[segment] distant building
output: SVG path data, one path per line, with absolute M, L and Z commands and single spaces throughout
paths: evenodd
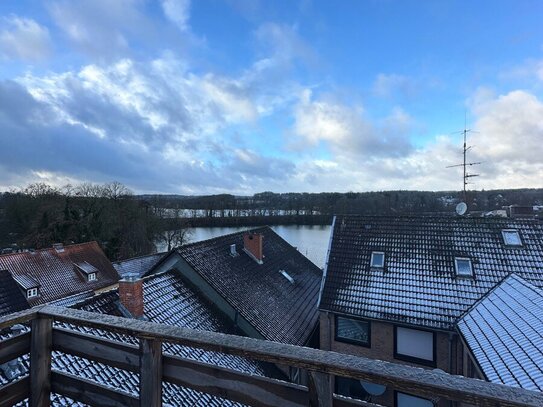
M 56 243 L 53 248 L 0 255 L 0 270 L 7 270 L 18 285 L 30 307 L 31 306 L 52 302 L 86 292 L 88 296 L 117 284 L 119 277 L 112 265 L 96 242 L 89 242 L 65 246 Z
M 479 360 L 475 345 L 466 346 L 467 337 L 459 335 L 457 323 L 462 317 L 467 330 L 470 312 L 476 312 L 478 302 L 501 282 L 513 273 L 535 287 L 543 287 L 543 225 L 537 219 L 519 218 L 399 217 L 337 216 L 334 222 L 320 302 L 320 349 L 330 350 L 429 368 L 437 368 L 453 374 L 465 374 L 489 380 L 494 380 L 484 368 L 475 368 Z M 370 384 L 336 378 L 336 389 L 342 394 L 365 398 L 384 405 L 411 406 L 426 406 L 447 404 L 438 400 L 428 400 Z M 526 316 L 529 324 L 528 312 L 518 317 Z M 494 295 L 501 292 L 497 288 Z

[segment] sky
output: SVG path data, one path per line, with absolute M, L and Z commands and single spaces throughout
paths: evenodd
M 211 194 L 216 193 L 251 194 L 262 191 L 295 192 L 401 190 L 459 190 L 462 186 L 461 168 L 445 168 L 462 162 L 462 128 L 468 127 L 469 160 L 483 163 L 469 168 L 478 174 L 470 189 L 543 187 L 543 3 L 539 0 L 448 1 L 444 0 L 282 0 L 0 0 L 0 191 L 21 187 L 36 181 L 57 185 L 119 181 L 137 193 Z

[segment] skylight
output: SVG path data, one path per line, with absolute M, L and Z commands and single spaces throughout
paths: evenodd
M 473 273 L 471 261 L 469 258 L 455 258 L 455 265 L 456 275 L 462 277 L 473 277 Z
M 522 240 L 521 240 L 519 232 L 515 229 L 504 229 L 503 231 L 502 229 L 502 234 L 504 242 L 505 245 L 510 246 L 522 246 Z
M 384 268 L 384 260 L 385 256 L 384 252 L 372 252 L 371 259 L 370 263 L 371 267 L 378 268 Z

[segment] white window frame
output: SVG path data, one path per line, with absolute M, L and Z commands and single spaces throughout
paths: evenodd
M 455 274 L 457 277 L 472 278 L 473 276 L 473 264 L 470 258 L 464 257 L 455 257 Z M 460 268 L 458 266 L 458 262 L 460 261 L 467 261 L 469 264 L 470 272 L 469 274 L 463 273 L 460 272 Z
M 371 256 L 370 263 L 370 267 L 373 268 L 384 268 L 385 260 L 385 254 L 384 252 L 376 251 L 372 251 Z M 382 261 L 380 265 L 378 265 L 374 264 L 375 255 L 382 255 Z
M 27 289 L 27 298 L 33 298 L 38 296 L 38 288 L 29 288 L 31 289 Z
M 518 230 L 516 229 L 504 229 L 501 231 L 504 244 L 508 247 L 519 247 L 523 246 L 522 241 L 522 239 Z M 506 236 L 506 235 L 512 233 L 516 234 L 516 238 L 518 238 L 518 243 L 508 243 Z
M 96 273 L 90 273 L 88 276 L 88 280 L 89 282 L 94 281 L 98 280 L 97 279 L 97 277 Z
M 394 326 L 394 358 L 411 362 L 435 367 L 436 363 L 436 333 L 428 330 L 411 328 L 403 326 Z M 401 340 L 402 333 L 411 334 L 412 337 L 404 339 L 406 343 L 413 342 L 414 338 L 417 340 L 416 336 L 421 334 L 432 335 L 431 344 L 431 350 L 432 358 L 424 357 L 421 352 L 402 352 L 398 345 Z

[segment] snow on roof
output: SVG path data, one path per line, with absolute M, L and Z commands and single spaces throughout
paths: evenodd
M 240 331 L 216 309 L 185 283 L 177 273 L 170 271 L 149 276 L 143 281 L 145 310 L 145 315 L 149 321 L 163 324 L 224 333 L 242 335 Z M 138 375 L 127 371 L 59 352 L 53 352 L 52 364 L 53 369 L 79 376 L 135 395 L 138 390 Z M 164 353 L 191 359 L 255 375 L 281 378 L 285 378 L 274 366 L 238 356 L 230 355 L 172 344 L 164 343 L 163 348 Z M 163 385 L 163 405 L 239 406 L 241 404 L 166 382 Z M 76 304 L 74 308 L 94 312 L 118 316 L 122 316 L 118 306 L 119 298 L 117 290 L 111 290 Z M 110 332 L 56 322 L 55 326 L 79 331 L 113 340 L 138 345 L 136 338 Z M 71 404 L 61 396 L 52 395 L 52 406 L 70 405 L 83 406 L 82 402 Z M 29 365 L 28 355 L 20 359 L 27 372 Z M 0 370 L 0 385 L 9 383 Z
M 180 247 L 177 251 L 188 264 L 206 280 L 208 284 L 236 309 L 240 315 L 268 340 L 298 345 L 306 344 L 318 321 L 317 301 L 322 277 L 322 271 L 268 226 L 247 231 L 226 235 Z M 259 264 L 243 251 L 239 250 L 240 256 L 231 256 L 231 245 L 235 244 L 240 249 L 244 247 L 244 234 L 249 232 L 263 235 L 263 263 Z M 293 279 L 293 283 L 281 274 L 281 269 Z
M 478 303 L 466 314 L 462 317 L 458 324 L 458 329 L 466 342 L 483 373 L 489 381 L 532 390 L 543 391 L 543 291 L 514 274 L 507 278 Z
M 139 257 L 131 258 L 120 261 L 115 262 L 112 264 L 122 278 L 123 278 L 127 275 L 136 275 L 142 277 L 146 273 L 160 261 L 168 252 L 162 252 Z
M 457 319 L 498 283 L 511 273 L 516 273 L 538 287 L 543 286 L 543 224 L 535 219 L 393 216 L 352 216 L 336 216 L 320 308 L 323 310 L 367 318 L 397 322 L 437 329 L 454 330 Z M 471 259 L 473 277 L 455 276 L 455 257 Z M 504 244 L 502 233 L 504 229 L 518 230 L 523 242 L 523 247 L 512 247 Z M 383 269 L 370 268 L 370 260 L 372 251 L 385 252 L 385 264 Z
M 29 304 L 33 306 L 46 303 L 89 290 L 96 290 L 110 286 L 118 282 L 119 277 L 112 265 L 95 241 L 67 246 L 64 246 L 64 250 L 60 252 L 52 248 L 35 251 L 0 255 L 0 269 L 8 269 L 12 275 L 23 287 L 29 288 L 40 286 L 39 295 L 28 300 Z M 81 264 L 88 263 L 87 268 L 92 267 L 99 270 L 99 278 L 90 282 L 77 271 L 73 264 Z

